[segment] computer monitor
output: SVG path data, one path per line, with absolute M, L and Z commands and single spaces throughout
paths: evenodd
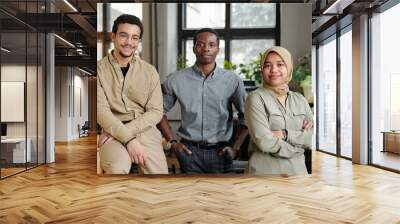
M 6 137 L 7 135 L 7 124 L 5 123 L 1 123 L 1 135 L 2 137 Z

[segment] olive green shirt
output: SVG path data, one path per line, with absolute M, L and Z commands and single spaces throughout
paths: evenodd
M 307 172 L 305 165 L 304 152 L 305 149 L 311 149 L 311 145 L 313 130 L 302 130 L 303 120 L 305 120 L 313 122 L 313 114 L 305 98 L 300 94 L 295 92 L 289 91 L 286 101 L 286 109 L 281 105 L 273 91 L 262 87 L 260 87 L 249 95 L 246 101 L 245 112 L 245 119 L 252 140 L 249 146 L 250 158 L 249 163 L 248 172 L 254 174 L 306 174 Z M 274 137 L 271 131 L 277 131 L 287 129 L 287 141 L 277 137 Z
M 161 120 L 163 113 L 163 103 L 159 76 L 155 68 L 151 65 L 137 57 L 133 57 L 129 64 L 129 69 L 125 77 L 125 79 L 117 61 L 111 53 L 97 63 L 97 120 L 104 130 L 109 133 L 115 138 L 124 144 L 135 137 L 142 132 L 154 126 Z

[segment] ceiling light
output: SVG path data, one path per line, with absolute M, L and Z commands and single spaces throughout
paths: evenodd
M 91 73 L 85 70 L 78 67 L 77 66 L 78 70 L 79 70 L 84 73 L 90 76 L 93 75 Z
M 12 51 L 4 47 L 1 47 L 1 49 L 0 47 L 1 51 L 3 51 L 7 53 L 10 53 Z
M 356 0 L 337 0 L 331 4 L 327 9 L 326 8 L 322 14 L 342 14 L 344 9 L 346 8 L 354 2 Z
M 75 48 L 75 45 L 74 45 L 65 39 L 60 36 L 56 34 L 53 35 L 65 43 L 73 48 Z
M 78 12 L 78 10 L 69 2 L 67 1 L 69 0 L 64 0 L 64 1 L 73 11 Z

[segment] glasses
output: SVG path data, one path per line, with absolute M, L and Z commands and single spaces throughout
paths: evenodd
M 120 32 L 119 34 L 118 32 L 118 36 L 121 40 L 121 41 L 125 42 L 126 41 L 130 38 L 133 42 L 139 42 L 141 40 L 139 36 L 138 35 L 134 35 L 130 36 L 130 35 L 124 32 Z

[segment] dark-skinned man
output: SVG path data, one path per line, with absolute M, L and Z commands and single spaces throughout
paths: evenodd
M 218 67 L 215 61 L 216 57 L 219 52 L 219 37 L 217 32 L 209 28 L 204 28 L 195 33 L 193 51 L 196 56 L 196 61 L 194 65 L 183 70 L 172 73 L 162 85 L 164 113 L 168 112 L 174 105 L 177 100 L 181 107 L 181 125 L 176 134 L 182 139 L 178 142 L 165 115 L 157 126 L 168 141 L 168 144 L 175 153 L 179 161 L 181 170 L 185 173 L 193 174 L 204 173 L 227 173 L 233 171 L 233 161 L 242 143 L 248 132 L 245 126 L 243 117 L 246 94 L 242 79 L 234 73 Z M 233 131 L 233 111 L 232 104 L 238 110 L 239 127 L 234 141 L 230 142 Z

